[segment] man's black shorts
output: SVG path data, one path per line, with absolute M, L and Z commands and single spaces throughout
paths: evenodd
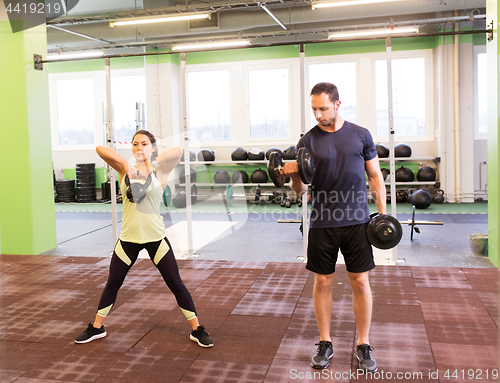
M 365 272 L 375 268 L 372 247 L 367 237 L 366 232 L 368 223 L 363 224 L 343 227 L 327 228 L 310 228 L 308 238 L 308 247 L 307 254 L 308 258 L 306 268 L 314 273 L 327 275 L 335 272 L 335 266 L 337 261 L 339 248 L 341 250 L 346 266 L 347 271 L 355 273 Z

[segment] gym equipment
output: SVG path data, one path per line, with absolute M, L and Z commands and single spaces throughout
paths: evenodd
M 56 180 L 56 184 L 57 202 L 75 202 L 75 179 L 65 179 L 63 180 Z
M 405 202 L 407 199 L 407 194 L 405 190 L 398 190 L 396 193 L 396 201 L 399 202 Z
M 371 218 L 367 227 L 367 236 L 371 244 L 376 247 L 382 249 L 389 249 L 395 247 L 400 241 L 402 237 L 402 228 L 400 222 L 392 216 L 385 214 L 372 213 L 370 216 Z
M 434 199 L 433 199 L 435 203 L 440 204 L 444 203 L 445 199 L 444 192 L 442 189 L 435 189 L 434 192 Z
M 289 163 L 283 164 L 281 156 L 277 153 L 271 153 L 268 165 L 268 173 L 275 186 L 280 188 L 284 186 L 286 177 L 297 173 L 293 164 L 294 163 Z M 315 167 L 313 158 L 305 147 L 301 147 L 298 151 L 297 162 L 298 172 L 303 183 L 308 184 L 311 182 L 315 171 Z
M 376 145 L 376 150 L 379 158 L 385 158 L 389 157 L 389 148 L 385 145 L 380 143 Z
M 226 185 L 224 193 L 204 194 L 198 194 L 196 185 L 192 184 L 191 187 L 191 203 L 192 205 L 196 203 L 198 197 L 211 197 L 222 196 L 225 203 L 233 207 L 235 198 L 245 198 L 246 201 L 246 195 L 235 195 L 232 185 Z M 182 208 L 186 207 L 186 194 L 185 190 L 180 190 L 172 196 L 171 190 L 169 186 L 167 185 L 164 190 L 163 197 L 163 201 L 166 206 L 170 206 L 172 204 L 178 208 Z M 261 197 L 260 186 L 258 186 L 256 192 L 253 202 L 257 204 L 260 202 Z
M 224 170 L 220 170 L 216 172 L 213 177 L 214 182 L 220 184 L 227 184 L 229 183 L 231 178 L 230 177 L 228 172 Z
M 125 176 L 125 183 L 127 187 L 126 195 L 130 202 L 135 203 L 140 203 L 144 199 L 146 195 L 147 189 L 151 183 L 152 179 L 150 172 L 146 179 L 145 183 L 135 182 L 131 182 L 127 173 Z
M 296 160 L 297 158 L 297 150 L 295 146 L 289 146 L 283 151 L 283 155 L 282 156 L 283 160 Z
M 411 157 L 412 151 L 411 147 L 408 144 L 404 143 L 400 143 L 396 145 L 395 145 L 394 149 L 395 157 L 399 158 L 400 157 Z
M 381 168 L 381 171 L 384 181 L 388 179 L 387 178 L 390 174 L 390 170 L 386 168 Z
M 403 224 L 407 224 L 412 227 L 411 228 L 410 240 L 413 240 L 413 232 L 420 233 L 420 229 L 416 226 L 417 224 L 422 225 L 441 225 L 445 224 L 441 221 L 415 221 L 415 206 L 413 206 L 412 209 L 412 219 L 408 221 L 402 221 L 399 223 Z
M 96 199 L 96 185 L 95 181 L 96 177 L 95 170 L 95 163 L 83 163 L 81 164 L 76 164 L 76 198 L 77 202 L 89 202 Z
M 261 183 L 267 183 L 268 181 L 268 175 L 265 170 L 260 169 L 256 169 L 251 175 L 251 182 L 254 183 L 260 184 Z
M 414 180 L 414 174 L 412 170 L 403 166 L 402 166 L 395 171 L 395 181 L 398 182 L 413 182 Z
M 191 149 L 189 149 L 189 160 L 192 161 L 196 161 L 196 156 L 195 152 Z M 180 160 L 182 162 L 184 162 L 184 151 L 183 153 Z
M 180 183 L 184 183 L 186 182 L 185 178 L 185 169 L 186 168 L 182 167 L 179 172 L 179 181 Z M 191 168 L 190 171 L 190 181 L 193 182 L 191 183 L 196 182 L 196 170 L 193 168 Z
M 249 179 L 248 175 L 245 171 L 239 170 L 238 170 L 234 172 L 232 176 L 232 183 L 237 183 L 239 182 L 244 183 L 248 183 Z
M 270 156 L 270 154 L 274 152 L 278 152 L 280 155 L 281 158 L 283 156 L 283 152 L 278 148 L 276 147 L 272 147 L 268 149 L 266 153 L 266 160 L 269 160 Z
M 233 150 L 231 154 L 231 159 L 234 161 L 246 161 L 248 156 L 248 154 L 246 150 L 242 148 L 237 148 Z
M 410 197 L 410 201 L 416 208 L 420 209 L 424 209 L 428 208 L 431 204 L 432 200 L 430 193 L 427 190 L 421 189 L 412 193 Z
M 215 156 L 214 152 L 210 149 L 202 149 L 198 154 L 198 161 L 202 162 L 203 161 L 213 161 L 215 160 Z
M 417 180 L 421 182 L 430 181 L 435 181 L 436 179 L 436 173 L 434 169 L 428 166 L 425 166 L 418 170 L 417 175 Z
M 256 160 L 264 160 L 265 158 L 265 154 L 263 150 L 259 148 L 253 148 L 248 152 L 247 157 L 248 158 L 246 159 L 255 161 Z

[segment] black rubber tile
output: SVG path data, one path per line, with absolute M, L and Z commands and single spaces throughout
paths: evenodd
M 431 343 L 432 350 L 435 360 L 436 368 L 443 372 L 447 370 L 465 370 L 466 375 L 469 369 L 475 370 L 482 370 L 484 374 L 486 369 L 499 369 L 498 346 L 480 345 L 460 345 L 457 352 L 457 344 Z M 480 381 L 478 378 L 472 381 Z
M 299 295 L 282 295 L 269 292 L 269 294 L 256 294 L 246 293 L 232 312 L 232 314 L 239 315 L 251 315 L 277 317 L 290 317 L 294 310 L 296 304 L 299 298 Z
M 426 326 L 422 324 L 392 323 L 372 322 L 370 330 L 370 344 L 377 348 L 394 347 L 400 346 L 405 347 L 415 347 L 426 348 L 430 347 L 429 340 L 427 339 Z
M 256 383 L 262 382 L 266 376 L 268 368 L 268 365 L 259 364 L 235 363 L 222 361 L 200 360 L 196 360 L 190 367 L 179 382 L 194 383 L 231 383 L 235 382 Z
M 121 378 L 134 379 L 138 382 L 178 382 L 195 360 L 194 356 L 184 353 L 168 353 L 156 350 L 133 349 L 114 362 L 112 366 L 100 375 L 113 378 Z
M 464 306 L 463 304 L 447 303 L 441 303 L 421 302 L 421 307 L 425 322 L 434 324 L 455 323 L 477 323 L 485 325 L 493 325 L 494 323 L 486 309 L 482 305 L 474 306 Z
M 466 345 L 484 345 L 495 346 L 499 345 L 499 337 L 497 325 L 492 324 L 486 324 L 471 322 L 457 322 L 440 324 L 438 323 L 431 322 L 426 324 L 427 334 L 430 343 L 436 343 Z
M 337 362 L 334 355 L 330 362 L 330 364 L 325 370 L 319 370 L 315 369 L 310 366 L 310 360 L 302 361 L 275 359 L 270 367 L 264 383 L 277 383 L 275 382 L 286 383 L 299 382 L 304 383 L 317 382 L 322 381 L 344 383 L 350 383 L 352 370 L 351 372 L 350 364 L 341 364 Z
M 230 315 L 224 322 L 217 332 L 217 336 L 223 335 L 224 336 L 246 337 L 257 338 L 282 338 L 291 318 L 264 317 L 260 316 L 252 316 Z
M 384 304 L 373 305 L 372 322 L 398 323 L 421 324 L 425 323 L 420 306 L 408 305 Z
M 274 338 L 244 338 L 229 336 L 217 336 L 214 347 L 201 350 L 197 360 L 203 360 L 229 362 L 236 363 L 261 364 L 270 365 L 280 344 L 280 339 Z M 197 349 L 202 349 L 196 345 Z
M 0 382 L 6 383 L 10 383 L 13 382 L 26 372 L 25 371 L 13 370 L 14 369 L 10 370 L 4 369 L 6 370 L 0 370 Z
M 445 288 L 433 287 L 417 287 L 416 290 L 418 299 L 420 302 L 439 303 L 452 303 L 476 306 L 481 305 L 481 301 L 477 293 L 472 289 Z

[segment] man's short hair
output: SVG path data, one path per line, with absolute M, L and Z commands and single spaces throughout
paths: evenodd
M 311 97 L 313 95 L 319 95 L 323 93 L 325 93 L 328 95 L 331 102 L 334 103 L 339 100 L 339 97 L 338 88 L 333 84 L 325 82 L 321 82 L 321 83 L 316 84 L 312 89 L 310 93 Z

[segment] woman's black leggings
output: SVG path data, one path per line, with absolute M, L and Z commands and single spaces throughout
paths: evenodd
M 109 269 L 109 274 L 108 279 L 99 303 L 97 314 L 106 318 L 116 301 L 118 291 L 122 285 L 128 272 L 136 261 L 139 253 L 142 249 L 146 249 L 151 259 L 161 274 L 164 280 L 174 295 L 181 309 L 188 320 L 196 318 L 196 313 L 192 297 L 184 284 L 179 274 L 178 267 L 170 244 L 167 237 L 159 241 L 140 244 L 118 240 L 113 253 Z

